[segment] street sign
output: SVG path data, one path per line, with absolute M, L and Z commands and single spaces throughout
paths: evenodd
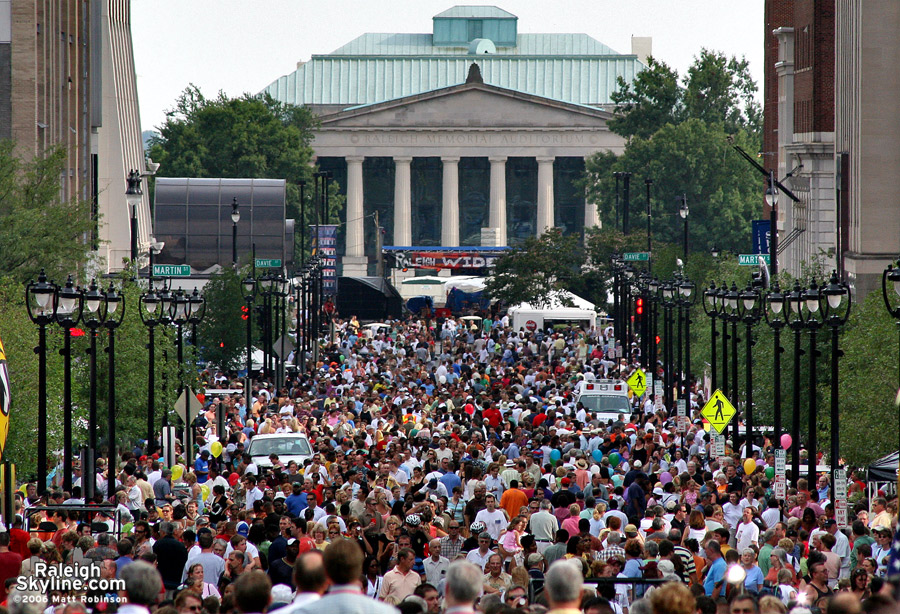
M 152 274 L 156 277 L 189 277 L 191 273 L 190 265 L 185 264 L 181 265 L 176 265 L 154 264 Z
M 786 486 L 786 450 L 775 450 L 775 471 L 774 494 L 777 499 L 784 499 L 786 496 L 787 487 Z
M 726 439 L 724 435 L 717 434 L 713 434 L 713 455 L 718 459 L 722 459 L 725 455 L 725 449 Z
M 628 378 L 627 382 L 635 396 L 640 397 L 643 395 L 647 388 L 646 375 L 642 369 L 638 369 Z
M 659 380 L 654 380 L 654 407 L 655 411 L 659 411 L 663 409 L 664 398 L 663 397 L 663 382 Z
M 282 268 L 282 259 L 270 259 L 257 258 L 255 261 L 255 268 Z
M 768 266 L 770 263 L 770 254 L 740 254 L 738 257 L 738 264 L 742 266 L 758 266 L 761 258 Z
M 687 416 L 686 399 L 677 399 L 676 420 L 676 432 L 681 433 L 686 433 L 688 421 Z
M 638 262 L 649 261 L 650 257 L 650 252 L 629 252 L 623 254 L 623 261 L 628 262 Z
M 175 403 L 175 411 L 185 424 L 190 424 L 199 413 L 202 408 L 202 405 L 190 388 L 185 388 Z
M 834 498 L 835 520 L 840 528 L 848 526 L 847 489 L 846 470 L 834 469 L 834 484 L 832 485 L 834 490 Z
M 701 413 L 710 423 L 717 433 L 722 434 L 729 423 L 737 412 L 734 407 L 720 389 L 717 389 L 710 399 L 705 405 Z
M 286 360 L 289 354 L 293 351 L 295 344 L 293 340 L 289 335 L 285 334 L 273 344 L 273 353 L 281 360 Z

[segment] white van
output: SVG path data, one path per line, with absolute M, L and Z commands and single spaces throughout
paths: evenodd
M 623 380 L 586 379 L 579 383 L 579 389 L 575 401 L 582 403 L 591 416 L 605 423 L 618 420 L 621 413 L 626 420 L 633 414 L 628 393 L 628 385 Z

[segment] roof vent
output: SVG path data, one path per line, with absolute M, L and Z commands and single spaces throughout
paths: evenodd
M 468 53 L 471 55 L 496 54 L 496 47 L 493 41 L 489 39 L 477 38 L 470 41 Z
M 466 79 L 466 83 L 484 83 L 483 77 L 482 77 L 479 66 L 474 62 L 470 65 L 468 75 Z

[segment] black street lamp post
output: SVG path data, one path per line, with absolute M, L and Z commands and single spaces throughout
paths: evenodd
M 198 288 L 195 287 L 189 298 L 189 304 L 188 321 L 191 326 L 191 340 L 195 354 L 194 359 L 196 360 L 199 356 L 201 347 L 198 334 L 198 326 L 204 317 L 206 309 L 206 303 L 205 299 L 199 292 Z
M 716 312 L 718 316 L 722 321 L 722 361 L 721 384 L 720 388 L 726 396 L 729 394 L 729 380 L 728 343 L 730 339 L 728 332 L 728 316 L 726 312 L 726 297 L 728 293 L 728 289 L 727 282 L 723 281 L 717 291 L 716 304 Z
M 111 497 L 115 487 L 115 480 L 117 464 L 116 445 L 116 418 L 115 331 L 121 324 L 124 318 L 125 306 L 124 297 L 116 291 L 111 282 L 104 298 L 107 316 L 103 324 L 108 330 L 108 344 L 106 350 L 108 357 L 108 455 L 107 466 L 108 470 L 107 485 L 107 498 Z
M 148 387 L 147 430 L 148 453 L 152 454 L 156 450 L 155 423 L 155 329 L 160 322 L 160 299 L 151 283 L 149 290 L 141 294 L 140 301 L 143 308 L 139 310 L 142 321 L 148 329 Z
M 799 477 L 800 451 L 800 406 L 801 402 L 800 385 L 800 359 L 804 352 L 801 347 L 801 336 L 804 325 L 802 316 L 803 290 L 799 284 L 795 284 L 794 289 L 788 293 L 786 298 L 789 311 L 787 318 L 787 322 L 794 334 L 793 371 L 793 410 L 791 430 L 792 446 L 792 483 L 796 488 Z
M 632 318 L 632 284 L 635 273 L 634 267 L 629 264 L 624 267 L 624 280 L 623 284 L 624 290 L 624 308 L 623 310 L 626 324 L 625 328 L 626 336 L 623 346 L 623 355 L 627 357 L 629 366 L 633 363 L 632 341 L 634 332 Z
M 839 427 L 839 393 L 838 362 L 843 353 L 839 348 L 838 340 L 839 330 L 847 322 L 852 304 L 849 286 L 838 279 L 836 271 L 834 270 L 827 286 L 821 290 L 821 310 L 824 324 L 831 328 L 831 396 L 830 419 L 831 441 L 830 465 L 831 469 L 831 498 L 833 502 L 836 489 L 835 472 L 840 464 Z
M 143 198 L 141 173 L 137 170 L 131 170 L 126 178 L 127 186 L 125 195 L 130 214 L 130 256 L 132 264 L 135 268 L 135 276 L 137 276 L 138 258 L 138 225 L 137 210 L 141 203 Z
M 84 486 L 83 492 L 86 503 L 93 501 L 96 494 L 96 471 L 97 435 L 100 428 L 97 415 L 97 331 L 104 323 L 107 317 L 106 296 L 99 288 L 95 278 L 84 295 L 85 310 L 84 322 L 90 331 L 89 367 L 90 375 L 88 434 L 89 441 L 87 459 L 82 471 Z
M 772 328 L 774 341 L 773 359 L 774 373 L 774 396 L 773 403 L 774 423 L 773 442 L 776 449 L 780 449 L 781 421 L 781 355 L 784 351 L 780 339 L 782 330 L 786 324 L 785 314 L 786 296 L 782 294 L 777 281 L 775 281 L 770 291 L 765 295 L 763 312 L 766 324 Z
M 753 383 L 752 360 L 752 349 L 754 345 L 752 334 L 752 328 L 761 320 L 761 304 L 759 291 L 749 284 L 746 289 L 740 294 L 739 315 L 746 326 L 745 353 L 745 397 L 744 401 L 745 437 L 745 458 L 751 458 L 753 453 Z
M 649 257 L 647 272 L 648 274 L 652 273 L 652 222 L 651 191 L 651 187 L 653 183 L 653 179 L 647 177 L 644 181 L 646 189 L 647 224 L 647 241 Z
M 252 334 L 253 304 L 257 281 L 249 275 L 243 280 L 242 284 L 246 306 L 246 354 L 247 386 L 244 392 L 249 400 L 253 392 L 252 364 Z
M 704 311 L 709 318 L 711 323 L 710 347 L 711 355 L 710 365 L 711 367 L 711 389 L 713 392 L 718 388 L 717 367 L 717 340 L 718 334 L 716 326 L 716 321 L 718 313 L 717 305 L 718 295 L 718 290 L 713 281 L 704 293 L 704 300 L 702 304 Z
M 71 492 L 72 484 L 73 443 L 72 426 L 73 419 L 72 412 L 72 372 L 71 349 L 71 329 L 80 323 L 83 307 L 83 292 L 74 285 L 73 276 L 69 275 L 65 285 L 58 290 L 56 321 L 62 329 L 64 342 L 60 353 L 64 359 L 63 402 L 63 409 L 64 451 L 63 462 L 65 469 L 63 477 L 63 490 Z
M 680 216 L 683 220 L 683 255 L 686 262 L 689 250 L 688 243 L 688 225 L 689 209 L 686 198 L 684 194 L 676 198 L 680 202 L 679 213 Z
M 232 234 L 232 265 L 235 270 L 237 269 L 237 225 L 240 220 L 241 214 L 239 208 L 239 204 L 235 196 L 233 197 L 231 213 L 231 219 L 233 223 Z
M 888 313 L 893 317 L 897 324 L 898 333 L 900 333 L 900 302 L 897 301 L 900 296 L 900 261 L 895 264 L 889 264 L 883 272 L 882 281 L 883 299 Z M 891 282 L 895 293 L 891 296 L 887 288 L 888 282 Z M 898 369 L 900 369 L 900 356 L 898 356 Z M 900 348 L 900 343 L 897 347 Z
M 658 313 L 660 281 L 654 277 L 648 283 L 648 294 L 650 305 L 650 315 L 648 351 L 650 355 L 648 359 L 648 363 L 652 373 L 656 376 L 658 363 L 658 348 L 657 337 L 659 313 Z
M 683 388 L 686 401 L 686 409 L 690 413 L 690 395 L 693 384 L 693 379 L 691 367 L 690 337 L 691 309 L 697 300 L 696 285 L 690 279 L 684 277 L 678 288 L 680 305 L 684 307 L 684 328 L 684 381 Z
M 620 180 L 624 174 L 619 171 L 615 171 L 613 175 L 615 179 L 615 227 L 618 231 L 619 227 L 620 207 Z
M 817 333 L 822 324 L 821 315 L 819 310 L 821 295 L 815 280 L 811 280 L 810 284 L 803 294 L 803 304 L 802 315 L 805 327 L 809 330 L 810 340 L 809 373 L 809 384 L 808 388 L 809 404 L 808 481 L 812 485 L 816 478 L 817 452 L 817 392 L 816 388 L 817 380 L 817 361 L 820 354 L 817 348 Z
M 175 299 L 174 293 L 167 287 L 164 286 L 158 294 L 160 309 L 158 323 L 163 326 L 162 330 L 165 338 L 168 338 L 168 328 L 173 320 L 173 307 Z M 163 377 L 163 389 L 168 395 L 168 350 L 164 345 L 163 352 L 163 360 L 164 364 Z M 164 427 L 168 426 L 168 410 L 162 411 L 162 419 L 161 426 Z
M 38 281 L 29 283 L 26 289 L 26 306 L 29 317 L 38 327 L 39 335 L 38 345 L 34 350 L 38 355 L 39 360 L 38 377 L 38 448 L 37 471 L 37 490 L 40 495 L 47 487 L 47 384 L 46 361 L 47 352 L 46 331 L 47 326 L 55 320 L 57 312 L 57 295 L 58 287 L 48 280 L 43 268 L 38 277 Z
M 671 408 L 673 379 L 673 333 L 672 310 L 675 305 L 673 298 L 675 294 L 675 288 L 672 281 L 663 281 L 659 291 L 664 311 L 664 334 L 665 338 L 664 353 L 664 401 L 666 408 Z

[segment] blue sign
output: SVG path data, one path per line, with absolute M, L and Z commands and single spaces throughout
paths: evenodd
M 752 220 L 752 228 L 753 254 L 770 254 L 769 242 L 770 236 L 770 229 L 771 225 L 770 220 Z
M 337 277 L 336 273 L 337 261 L 337 225 L 318 225 L 318 236 L 316 232 L 317 226 L 310 225 L 310 232 L 312 236 L 311 254 L 319 256 L 322 260 L 323 291 L 327 294 L 335 294 L 337 289 Z

